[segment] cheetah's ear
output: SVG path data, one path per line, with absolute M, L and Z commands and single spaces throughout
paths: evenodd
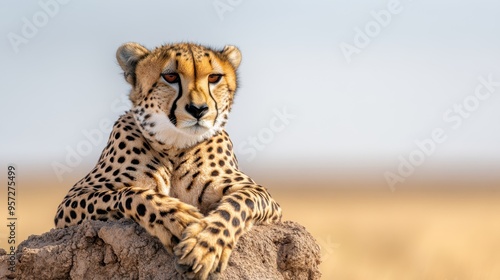
M 116 53 L 116 57 L 119 64 L 123 70 L 125 78 L 130 84 L 135 85 L 135 70 L 137 63 L 149 53 L 148 49 L 141 45 L 136 43 L 130 42 L 131 43 L 126 43 L 119 47 Z
M 241 53 L 237 47 L 230 45 L 226 45 L 223 50 L 222 53 L 228 60 L 231 63 L 235 70 L 239 67 L 241 61 L 242 55 L 241 57 Z

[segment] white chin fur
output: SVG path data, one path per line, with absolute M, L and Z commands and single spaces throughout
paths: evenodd
M 190 126 L 190 122 L 186 122 L 181 125 L 185 128 L 178 128 L 174 126 L 165 113 L 148 113 L 152 116 L 146 121 L 144 121 L 142 116 L 135 115 L 135 118 L 138 123 L 142 123 L 144 126 L 143 130 L 146 138 L 152 138 L 157 141 L 163 143 L 167 146 L 173 146 L 179 148 L 187 148 L 205 140 L 217 133 L 221 129 L 218 121 L 215 126 L 210 126 L 205 121 L 201 121 L 201 126 L 193 126 L 196 122 L 194 121 Z M 148 124 L 154 123 L 156 124 L 152 127 Z M 155 134 L 152 136 L 148 135 L 151 132 Z

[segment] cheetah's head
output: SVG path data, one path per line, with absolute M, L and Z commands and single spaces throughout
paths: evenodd
M 133 113 L 145 136 L 161 143 L 179 148 L 186 148 L 211 137 L 225 125 L 230 110 L 237 85 L 236 72 L 241 60 L 241 53 L 235 46 L 226 46 L 223 50 L 218 51 L 199 45 L 186 43 L 166 45 L 157 48 L 151 51 L 136 43 L 126 43 L 117 50 L 117 59 L 124 72 L 125 78 L 132 86 L 130 96 L 133 106 Z

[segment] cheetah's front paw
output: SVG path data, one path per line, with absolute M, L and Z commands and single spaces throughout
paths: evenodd
M 197 209 L 197 208 L 190 205 L 179 202 L 174 204 L 160 204 L 161 208 L 154 208 L 153 212 L 143 216 L 142 220 L 139 220 L 143 226 L 152 235 L 158 237 L 168 252 L 173 254 L 173 249 L 182 239 L 182 234 L 189 225 L 199 223 L 203 216 Z
M 182 240 L 178 245 L 174 247 L 174 253 L 177 259 L 176 265 L 176 269 L 190 279 L 207 279 L 210 275 L 210 279 L 216 279 L 221 272 L 226 268 L 232 249 L 234 245 L 234 241 L 229 232 L 222 223 L 215 221 L 208 221 L 204 219 L 198 223 L 192 224 L 186 228 L 182 236 Z

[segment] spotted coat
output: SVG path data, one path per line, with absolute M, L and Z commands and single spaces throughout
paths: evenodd
M 281 209 L 265 189 L 239 170 L 231 141 L 224 129 L 237 85 L 236 72 L 241 60 L 241 54 L 235 46 L 226 46 L 221 52 L 196 44 L 175 44 L 162 46 L 151 51 L 136 43 L 126 43 L 117 50 L 117 59 L 124 72 L 125 79 L 132 87 L 130 94 L 133 108 L 120 117 L 114 125 L 107 144 L 94 169 L 72 187 L 57 209 L 55 225 L 60 228 L 78 224 L 87 219 L 108 221 L 128 218 L 137 222 L 152 235 L 158 237 L 168 251 L 176 256 L 176 268 L 188 278 L 197 279 L 206 279 L 217 276 L 227 265 L 231 252 L 240 236 L 249 230 L 253 224 L 275 222 L 281 219 Z

